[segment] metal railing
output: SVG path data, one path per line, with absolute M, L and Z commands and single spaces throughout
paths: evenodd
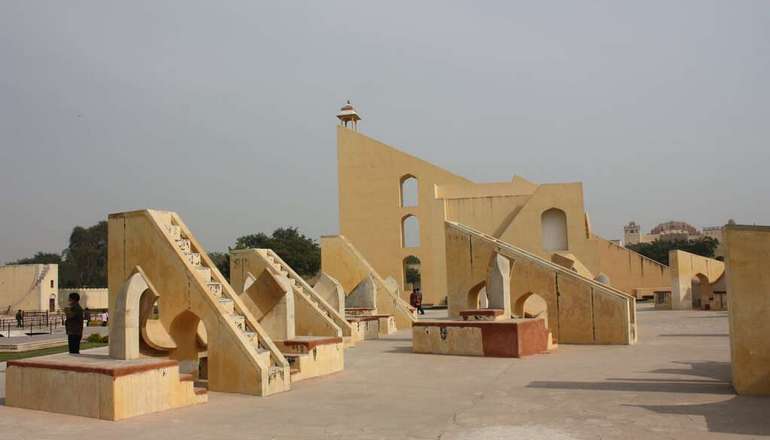
M 27 334 L 38 333 L 52 333 L 61 326 L 63 326 L 66 318 L 65 314 L 58 312 L 41 312 L 35 311 L 33 312 L 24 312 L 23 318 L 19 321 L 15 318 L 6 318 L 0 319 L 0 332 L 3 336 L 10 337 L 12 331 L 22 331 Z

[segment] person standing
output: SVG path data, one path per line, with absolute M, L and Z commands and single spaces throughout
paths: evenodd
M 16 313 L 15 318 L 16 318 L 17 326 L 18 327 L 20 328 L 23 327 L 23 312 L 20 308 Z
M 65 328 L 68 339 L 69 354 L 78 354 L 83 333 L 83 329 L 84 315 L 83 310 L 79 303 L 80 299 L 80 295 L 75 292 L 71 292 L 68 297 L 69 305 L 65 310 L 66 317 L 65 324 Z
M 417 309 L 418 314 L 424 315 L 425 313 L 422 307 L 422 293 L 420 289 L 416 287 L 410 295 L 410 301 L 411 305 Z

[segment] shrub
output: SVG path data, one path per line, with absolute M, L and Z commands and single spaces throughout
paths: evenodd
M 101 334 L 97 333 L 92 333 L 94 334 L 89 335 L 87 339 L 86 340 L 87 342 L 96 343 L 108 343 L 108 337 L 107 335 L 103 336 Z

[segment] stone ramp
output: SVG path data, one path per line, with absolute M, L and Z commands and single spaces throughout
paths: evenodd
M 450 317 L 458 317 L 460 310 L 469 308 L 468 292 L 476 289 L 486 281 L 484 269 L 489 259 L 498 254 L 512 260 L 511 279 L 511 302 L 514 314 L 523 317 L 525 304 L 534 294 L 544 299 L 547 307 L 548 328 L 559 343 L 597 344 L 634 344 L 637 339 L 635 299 L 624 292 L 594 280 L 513 245 L 459 223 L 446 221 L 448 273 L 449 277 Z
M 348 294 L 367 277 L 371 276 L 377 293 L 376 302 L 376 307 L 378 314 L 392 315 L 395 320 L 395 324 L 398 329 L 410 328 L 416 319 L 413 308 L 399 296 L 399 292 L 393 289 L 371 265 L 361 253 L 342 235 L 321 237 L 322 259 L 322 271 L 332 277 L 338 280 Z
M 288 361 L 291 368 L 292 381 L 328 374 L 342 370 L 344 363 L 343 336 L 352 341 L 350 324 L 328 304 L 287 264 L 270 249 L 243 249 L 230 251 L 230 274 L 233 285 L 246 306 L 260 322 Z M 303 346 L 307 349 L 297 350 Z
M 186 370 L 191 369 L 197 374 L 201 368 L 207 372 L 209 389 L 216 391 L 263 395 L 289 390 L 290 383 L 288 363 L 271 339 L 233 290 L 210 259 L 207 253 L 178 215 L 171 211 L 144 210 L 109 215 L 109 273 L 108 277 L 110 292 L 122 292 L 126 284 L 139 274 L 152 286 L 150 290 L 158 295 L 159 323 L 175 343 L 167 353 L 152 353 L 180 361 Z M 116 306 L 116 297 L 110 297 L 111 312 Z

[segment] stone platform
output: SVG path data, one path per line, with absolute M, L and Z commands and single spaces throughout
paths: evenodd
M 423 353 L 495 357 L 520 357 L 542 353 L 548 350 L 549 333 L 542 318 L 534 319 L 482 320 L 459 321 L 449 320 L 419 321 L 413 324 L 412 332 L 413 336 L 412 345 L 414 353 Z
M 339 372 L 344 369 L 344 342 L 342 337 L 306 336 L 297 336 L 289 340 L 275 341 L 284 356 L 289 361 L 292 382 Z
M 6 373 L 6 406 L 31 409 L 110 420 L 118 420 L 159 411 L 206 402 L 207 398 L 206 390 L 194 387 L 192 376 L 181 374 L 176 360 L 149 358 L 134 360 L 117 360 L 106 355 L 88 354 L 59 354 L 8 362 Z

